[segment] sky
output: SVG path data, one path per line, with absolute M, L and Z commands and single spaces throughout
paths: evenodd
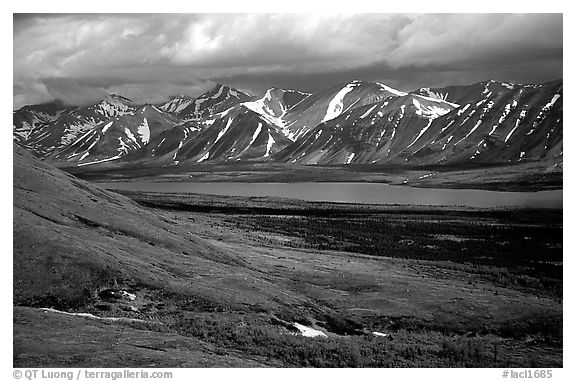
M 422 87 L 439 87 L 458 84 L 468 84 L 489 79 L 517 83 L 538 83 L 563 78 L 563 14 L 385 14 L 381 13 L 347 14 L 96 14 L 13 14 L 13 108 L 59 99 L 68 104 L 79 105 L 94 103 L 109 93 L 121 94 L 139 103 L 160 103 L 179 93 L 195 97 L 219 83 L 257 94 L 272 86 L 313 92 L 354 79 L 381 82 L 400 90 L 409 91 Z

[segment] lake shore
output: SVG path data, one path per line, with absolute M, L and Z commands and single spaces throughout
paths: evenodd
M 478 165 L 474 167 L 440 166 L 416 167 L 361 165 L 335 166 L 311 166 L 270 163 L 239 163 L 221 165 L 215 164 L 156 167 L 114 166 L 107 164 L 100 166 L 76 168 L 74 167 L 62 168 L 68 172 L 83 179 L 94 182 L 137 181 L 196 182 L 280 183 L 322 182 L 356 182 L 379 183 L 416 187 L 427 187 L 441 189 L 472 189 L 502 191 L 518 191 L 522 192 L 563 189 L 563 167 L 541 163 L 522 163 L 503 165 Z

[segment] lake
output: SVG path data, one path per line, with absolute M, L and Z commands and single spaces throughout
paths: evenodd
M 509 192 L 463 189 L 445 189 L 419 188 L 379 183 L 345 183 L 313 182 L 291 183 L 246 183 L 220 182 L 214 183 L 133 181 L 122 182 L 97 183 L 101 188 L 134 191 L 186 193 L 195 193 L 217 195 L 241 196 L 276 197 L 313 201 L 322 201 L 346 203 L 421 205 L 484 207 L 529 207 L 562 208 L 563 204 L 562 190 L 531 192 Z

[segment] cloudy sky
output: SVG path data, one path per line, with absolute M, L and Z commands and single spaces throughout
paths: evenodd
M 118 93 L 139 102 L 159 102 L 179 93 L 196 96 L 219 82 L 256 93 L 271 87 L 294 88 L 313 92 L 352 79 L 384 82 L 401 90 L 469 83 L 490 79 L 520 83 L 537 83 L 562 78 L 563 39 L 561 14 L 196 14 L 49 14 L 15 14 L 13 28 L 13 108 L 56 99 L 72 104 L 85 104 L 101 99 L 105 93 Z

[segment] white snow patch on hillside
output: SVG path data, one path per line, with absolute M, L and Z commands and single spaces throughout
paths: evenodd
M 413 94 L 414 97 L 418 97 L 425 100 L 442 104 L 446 104 L 451 106 L 455 108 L 459 107 L 460 105 L 455 103 L 449 102 L 445 100 L 436 98 L 434 97 L 430 97 L 418 94 Z
M 518 127 L 526 115 L 526 110 L 522 110 L 520 115 L 518 119 L 517 119 L 514 127 L 506 137 L 505 139 L 505 143 L 507 142 Z
M 482 119 L 479 119 L 477 122 L 464 138 L 461 140 L 463 140 L 470 136 L 481 124 L 483 122 Z
M 274 143 L 275 143 L 275 141 L 269 132 L 269 135 L 267 143 L 267 150 L 264 156 L 264 157 L 268 157 L 269 156 Z
M 544 108 L 549 108 L 554 105 L 555 102 L 559 99 L 560 95 L 561 94 L 555 94 L 550 102 L 545 105 Z
M 337 93 L 335 97 L 331 100 L 328 106 L 326 114 L 321 122 L 324 122 L 333 119 L 337 117 L 342 113 L 344 105 L 343 103 L 345 95 L 352 91 L 354 87 L 357 87 L 356 83 L 349 83 Z
M 66 128 L 62 137 L 60 140 L 60 146 L 66 146 L 76 140 L 77 136 L 91 130 L 95 125 L 91 123 L 87 123 L 85 124 L 71 124 Z
M 293 323 L 294 327 L 298 329 L 300 332 L 302 336 L 309 337 L 327 337 L 327 335 L 323 332 L 301 324 L 297 323 Z
M 276 116 L 274 112 L 266 103 L 271 101 L 271 90 L 269 89 L 263 97 L 254 101 L 249 102 L 245 102 L 240 104 L 255 112 L 260 115 L 269 122 L 284 129 L 286 123 L 283 118 L 287 111 L 281 104 L 283 114 Z
M 214 144 L 219 141 L 222 137 L 228 130 L 231 124 L 232 124 L 233 118 L 229 118 L 226 127 L 222 130 L 220 131 L 214 143 Z
M 451 120 L 449 124 L 442 128 L 440 132 L 442 133 L 451 126 L 454 122 L 454 120 Z
M 453 138 L 453 135 L 451 135 L 443 146 L 441 150 L 444 150 Z
M 489 134 L 487 135 L 492 136 L 495 131 L 504 121 L 509 114 L 511 110 L 511 109 L 515 107 L 516 101 L 512 101 L 514 102 L 511 104 L 507 104 L 502 114 L 497 123 L 492 128 Z
M 138 144 L 136 138 L 129 129 L 125 127 L 124 130 L 125 135 L 131 140 Z
M 353 159 L 355 157 L 355 153 L 351 153 L 348 157 L 346 163 L 344 164 L 349 164 Z
M 460 116 L 472 105 L 470 104 L 466 104 L 462 109 L 458 110 L 457 115 Z
M 380 83 L 377 82 L 377 83 L 382 89 L 391 93 L 397 96 L 403 96 L 407 95 L 407 93 L 397 90 L 388 86 L 384 84 Z
M 418 135 L 412 142 L 412 143 L 405 148 L 407 148 L 411 147 L 428 129 L 430 126 L 433 120 L 434 119 L 429 119 L 428 124 L 422 129 Z
M 222 86 L 220 86 L 216 94 L 211 97 L 212 99 L 216 99 L 222 94 L 224 87 Z
M 262 128 L 262 124 L 260 123 L 258 123 L 258 126 L 253 135 L 251 139 L 250 143 L 249 143 L 247 148 L 253 144 L 257 137 L 260 133 Z
M 172 160 L 175 161 L 176 157 L 177 157 L 178 151 L 181 148 L 182 144 L 182 140 L 179 144 L 179 145 L 173 156 Z
M 127 154 L 129 150 L 130 150 L 128 145 L 125 143 L 121 137 L 118 137 L 119 142 L 119 146 L 118 151 L 120 154 Z
M 118 101 L 103 101 L 95 106 L 95 113 L 103 115 L 107 117 L 117 116 L 125 114 L 128 110 L 128 106 Z
M 209 158 L 210 153 L 209 151 L 196 162 L 199 163 Z
M 102 130 L 102 133 L 106 133 L 108 129 L 112 126 L 113 122 L 114 121 L 111 121 L 105 125 Z
M 50 312 L 52 313 L 56 313 L 70 316 L 87 318 L 97 320 L 101 320 L 117 322 L 144 322 L 144 320 L 140 319 L 129 318 L 123 317 L 101 317 L 88 313 L 72 313 L 58 310 L 50 308 L 42 308 L 40 309 L 46 313 Z
M 368 110 L 363 114 L 360 117 L 360 119 L 362 119 L 369 115 L 378 105 L 379 104 L 376 104 Z
M 199 110 L 200 105 L 206 101 L 208 100 L 205 98 L 199 98 L 197 99 L 196 99 L 194 103 L 195 103 L 195 108 L 194 112 L 195 116 L 198 116 Z
M 192 103 L 192 100 L 186 100 L 184 101 L 182 100 L 177 101 L 179 102 L 175 102 L 171 104 L 168 108 L 164 108 L 164 110 L 169 112 L 178 113 L 187 107 Z
M 141 141 L 145 144 L 149 143 L 150 135 L 150 131 L 147 119 L 145 118 L 144 117 L 143 123 L 139 126 L 137 130 L 140 135 Z
M 424 105 L 417 100 L 415 95 L 412 99 L 413 105 L 417 108 L 416 114 L 427 118 L 434 119 L 447 113 L 450 112 L 450 109 L 431 105 Z M 425 98 L 423 97 L 420 96 L 420 98 Z M 437 99 L 433 101 L 438 101 Z
M 100 140 L 100 136 L 97 136 L 90 146 L 87 149 L 88 152 L 92 147 L 94 147 L 96 143 Z
M 115 160 L 120 158 L 121 156 L 122 155 L 118 155 L 113 157 L 100 160 L 87 163 L 78 164 L 78 166 L 83 166 L 95 164 L 110 161 Z

